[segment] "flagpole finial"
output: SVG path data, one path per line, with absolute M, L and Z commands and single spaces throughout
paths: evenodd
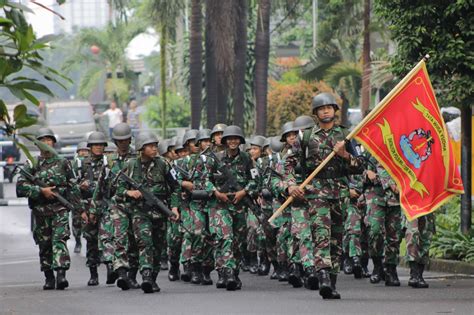
M 423 58 L 425 62 L 430 58 L 430 55 L 428 54 L 426 54 Z

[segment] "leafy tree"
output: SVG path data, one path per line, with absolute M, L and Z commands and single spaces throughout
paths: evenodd
M 166 114 L 168 127 L 181 127 L 190 125 L 190 121 L 191 115 L 189 103 L 185 102 L 184 98 L 174 93 L 168 92 L 166 99 L 169 105 L 167 108 L 168 112 Z M 146 107 L 145 118 L 149 123 L 151 127 L 158 128 L 162 126 L 162 108 L 163 108 L 161 104 L 162 98 L 155 96 L 150 96 L 144 103 Z

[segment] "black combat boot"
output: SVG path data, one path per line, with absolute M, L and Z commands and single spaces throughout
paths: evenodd
M 202 279 L 201 284 L 204 285 L 212 285 L 213 283 L 212 279 L 210 275 L 211 271 L 212 271 L 213 267 L 209 266 L 202 266 Z
M 386 269 L 385 276 L 385 286 L 391 286 L 396 287 L 400 286 L 400 282 L 398 276 L 396 268 L 396 265 L 390 264 L 386 264 L 385 271 Z
M 363 256 L 361 259 L 362 275 L 363 278 L 370 278 L 371 275 L 368 269 L 368 258 L 367 256 Z
M 382 257 L 372 257 L 373 265 L 374 263 L 374 268 L 372 274 L 370 278 L 370 282 L 374 284 L 378 283 L 382 280 L 384 279 L 384 274 L 382 262 Z
M 287 282 L 288 280 L 289 274 L 288 270 L 288 266 L 286 262 L 280 264 L 280 272 L 278 280 L 281 282 Z
M 271 262 L 271 263 L 273 266 L 273 272 L 271 276 L 270 277 L 271 280 L 277 280 L 279 279 L 280 267 L 278 262 L 274 261 Z
M 329 269 L 322 269 L 318 272 L 319 288 L 319 293 L 322 297 L 323 299 L 327 299 L 331 298 L 333 294 L 332 291 Z
M 89 267 L 90 271 L 90 278 L 87 284 L 89 286 L 97 286 L 99 283 L 97 268 L 97 266 L 91 266 L 93 267 Z
M 363 278 L 362 277 L 362 267 L 361 263 L 360 258 L 359 256 L 355 256 L 351 258 L 352 262 L 352 269 L 354 277 L 354 278 L 359 279 Z
M 190 282 L 194 284 L 201 284 L 202 280 L 202 272 L 201 263 L 193 263 L 192 265 L 191 278 Z
M 306 289 L 313 290 L 318 290 L 319 288 L 319 284 L 318 275 L 314 267 L 310 267 L 305 270 L 305 276 L 304 285 Z
M 160 269 L 163 270 L 168 270 L 168 264 L 167 259 L 163 259 L 162 257 L 162 260 L 160 264 Z
M 241 290 L 242 286 L 242 282 L 239 277 L 239 270 L 237 269 L 233 271 L 235 272 L 234 273 L 237 285 L 236 286 L 236 290 Z
M 258 275 L 261 276 L 265 276 L 269 274 L 270 268 L 270 263 L 265 253 L 262 253 L 260 256 L 260 262 L 258 270 Z
M 120 267 L 116 272 L 118 276 L 117 281 L 117 287 L 118 287 L 125 291 L 125 290 L 129 290 L 131 286 L 130 280 L 129 280 L 126 269 L 124 267 Z M 135 272 L 135 277 L 136 275 L 136 270 Z
M 352 261 L 349 257 L 345 256 L 344 257 L 342 265 L 343 272 L 348 275 L 353 274 L 353 268 Z
M 68 282 L 66 278 L 66 270 L 62 268 L 57 270 L 56 285 L 56 289 L 59 290 L 63 290 L 69 286 Z
M 424 270 L 424 265 L 416 262 L 411 261 L 410 263 L 409 261 L 410 269 L 410 278 L 407 284 L 413 288 L 428 288 L 429 286 L 425 281 L 423 278 L 422 274 Z
M 302 278 L 303 274 L 302 275 L 303 268 L 301 264 L 296 264 L 294 263 L 290 265 L 288 281 L 294 288 L 299 288 L 303 286 L 303 282 Z
M 141 287 L 139 283 L 137 282 L 136 278 L 138 270 L 137 268 L 131 268 L 128 273 L 128 277 L 129 283 L 131 289 L 140 289 Z M 120 276 L 119 279 L 116 281 L 120 280 Z
M 171 282 L 179 280 L 180 277 L 179 262 L 171 262 L 169 271 L 168 276 L 169 281 L 171 281 Z
M 158 273 L 157 271 L 153 271 L 152 274 L 152 288 L 153 292 L 160 292 L 160 290 L 161 290 L 156 281 L 157 279 Z
M 218 280 L 216 282 L 216 288 L 220 289 L 225 288 L 226 288 L 226 284 L 225 277 L 223 270 L 224 269 L 219 269 L 218 271 L 217 269 L 218 276 Z
M 82 246 L 81 242 L 81 238 L 80 237 L 76 237 L 75 239 L 76 243 L 74 249 L 74 253 L 80 253 L 81 251 Z
M 232 291 L 236 290 L 237 286 L 237 283 L 234 272 L 231 268 L 224 268 L 223 270 L 226 287 L 226 288 L 228 291 Z
M 419 277 L 419 278 L 418 288 L 428 288 L 429 286 L 429 284 L 425 282 L 424 278 L 423 277 L 424 270 L 425 266 L 425 264 L 418 263 Z
M 107 262 L 105 263 L 107 271 L 107 275 L 106 284 L 114 284 L 118 277 L 117 273 L 113 270 L 113 266 L 111 262 Z
M 250 263 L 249 272 L 252 274 L 257 274 L 259 269 L 258 262 L 257 253 L 255 252 L 250 252 Z
M 142 281 L 141 288 L 144 292 L 145 293 L 153 293 L 153 278 L 151 269 L 143 269 L 145 270 L 141 271 L 142 277 Z
M 247 272 L 250 270 L 250 263 L 251 259 L 250 254 L 247 250 L 244 250 L 243 257 L 241 264 L 241 267 L 242 271 Z
M 55 278 L 53 270 L 46 270 L 45 272 L 44 270 L 45 278 L 45 283 L 43 287 L 43 290 L 54 290 L 55 288 Z
M 183 264 L 183 273 L 181 275 L 181 280 L 185 282 L 190 282 L 191 280 L 191 268 L 190 263 L 187 262 Z
M 329 298 L 327 299 L 341 299 L 341 297 L 339 293 L 336 290 L 337 274 L 330 274 L 330 279 L 332 292 Z

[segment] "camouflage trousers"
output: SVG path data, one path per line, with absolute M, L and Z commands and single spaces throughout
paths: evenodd
M 139 265 L 138 260 L 138 250 L 134 234 L 133 232 L 132 215 L 122 209 L 122 206 L 111 206 L 111 218 L 114 226 L 113 233 L 114 231 L 113 243 L 114 247 L 113 256 L 113 269 L 116 270 L 121 267 L 128 269 L 138 268 Z
M 343 205 L 344 199 L 337 199 L 307 198 L 309 206 L 308 212 L 311 224 L 311 230 L 314 243 L 314 250 L 313 255 L 315 259 L 314 267 L 318 270 L 329 268 L 332 274 L 337 274 L 340 269 L 340 258 L 342 254 L 342 242 L 344 230 L 344 212 Z
M 83 222 L 83 235 L 87 242 L 86 255 L 86 267 L 97 267 L 100 263 L 99 242 L 98 237 L 99 233 L 99 229 L 100 215 L 94 223 L 90 221 L 87 223 Z
M 180 258 L 182 241 L 183 239 L 183 233 L 180 231 L 179 224 L 171 221 L 167 223 L 167 250 L 168 260 L 172 263 L 178 263 Z M 182 210 L 180 214 L 183 214 Z
M 181 250 L 181 257 L 180 261 L 182 264 L 189 263 L 198 263 L 204 266 L 213 267 L 214 263 L 212 255 L 212 247 L 209 243 L 209 233 L 208 228 L 209 222 L 208 213 L 205 208 L 203 203 L 199 202 L 191 201 L 188 208 L 182 212 L 182 223 L 185 228 L 183 231 L 183 238 Z
M 435 232 L 435 217 L 433 213 L 420 217 L 410 222 L 406 221 L 406 230 L 405 237 L 407 249 L 406 256 L 406 261 L 414 261 L 418 263 L 425 264 L 429 263 L 429 249 L 431 244 L 431 240 Z
M 82 222 L 81 213 L 78 211 L 73 211 L 71 212 L 72 222 L 72 233 L 74 237 L 74 238 L 78 239 L 81 237 L 82 231 Z
M 152 270 L 158 274 L 161 269 L 161 265 L 162 255 L 163 251 L 166 246 L 166 219 L 160 217 L 155 217 L 151 219 L 152 235 L 153 257 L 152 266 Z M 143 270 L 142 263 L 142 256 L 140 250 L 139 262 L 140 260 L 140 270 Z M 143 257 L 144 262 L 146 257 Z M 138 248 L 140 249 L 140 245 Z
M 230 204 L 218 203 L 216 205 L 210 207 L 210 231 L 213 236 L 216 245 L 214 254 L 215 258 L 215 266 L 216 270 L 220 270 L 222 268 L 227 268 L 236 269 L 240 264 L 242 260 L 243 247 L 245 242 L 247 232 L 246 219 L 246 214 L 244 208 Z
M 268 221 L 273 213 L 273 208 L 269 207 L 262 206 L 262 211 L 264 217 L 259 224 L 257 230 L 257 251 L 265 253 L 269 261 L 277 262 L 277 248 L 276 243 L 277 229 L 273 228 Z
M 371 199 L 367 199 L 367 214 L 366 218 L 368 230 L 368 244 L 370 257 L 384 257 L 384 263 L 387 264 L 398 265 L 399 250 L 401 239 L 401 210 L 400 206 L 383 206 L 373 202 Z
M 99 228 L 99 250 L 101 254 L 101 261 L 104 263 L 110 263 L 113 261 L 114 251 L 114 239 L 113 241 L 114 233 L 114 228 L 113 221 L 111 215 L 111 210 L 105 207 L 102 212 L 100 217 Z
M 349 197 L 344 204 L 346 216 L 345 219 L 345 229 L 343 241 L 343 250 L 347 257 L 351 257 L 360 256 L 358 257 L 368 256 L 368 230 L 364 221 L 366 216 L 365 213 L 365 206 L 363 207 L 357 205 L 357 200 L 350 200 Z
M 314 267 L 314 245 L 311 231 L 311 227 L 309 213 L 306 205 L 300 202 L 295 201 L 291 207 L 291 241 L 290 252 L 291 250 L 290 259 L 291 263 L 301 263 L 305 269 L 310 267 Z
M 39 247 L 39 252 L 41 271 L 63 269 L 69 269 L 70 265 L 70 257 L 67 245 L 67 241 L 70 235 L 69 218 L 69 212 L 65 209 L 63 209 L 50 216 L 45 216 L 34 214 L 35 220 L 35 225 L 33 235 L 35 242 Z
M 247 248 L 246 248 L 249 253 L 256 253 L 258 249 L 258 239 L 257 239 L 259 224 L 257 217 L 249 210 L 248 209 L 246 219 L 247 223 L 247 227 L 248 227 L 246 240 Z
M 289 258 L 291 255 L 290 247 L 292 242 L 291 227 L 291 216 L 287 213 L 282 214 L 282 222 L 279 228 L 276 236 L 277 258 L 277 262 L 282 265 L 287 265 L 289 262 Z

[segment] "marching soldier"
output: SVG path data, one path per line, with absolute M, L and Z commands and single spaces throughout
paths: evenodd
M 222 142 L 222 138 L 223 132 L 227 125 L 222 123 L 218 123 L 213 127 L 211 131 L 212 151 L 217 153 L 222 151 L 226 148 L 225 147 Z
M 34 240 L 39 247 L 40 264 L 46 278 L 43 290 L 50 290 L 55 289 L 62 290 L 67 288 L 69 284 L 66 278 L 66 272 L 70 266 L 70 257 L 67 244 L 70 235 L 69 222 L 69 209 L 58 200 L 58 196 L 66 196 L 69 190 L 71 194 L 78 191 L 73 185 L 74 178 L 71 166 L 67 160 L 58 157 L 44 147 L 40 146 L 41 153 L 35 165 L 25 165 L 25 171 L 31 175 L 30 179 L 24 172 L 21 173 L 16 186 L 18 197 L 27 197 L 30 206 L 35 219 L 35 225 L 33 233 Z M 40 128 L 36 139 L 52 149 L 56 141 L 54 133 L 48 128 Z M 41 181 L 46 185 L 42 185 L 37 182 Z M 56 271 L 56 278 L 53 272 Z

